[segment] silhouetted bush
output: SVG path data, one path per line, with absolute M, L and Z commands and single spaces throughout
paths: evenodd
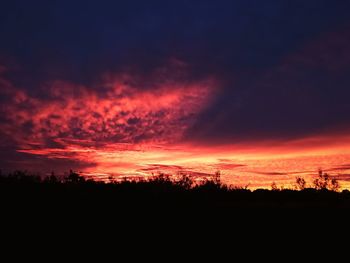
M 274 191 L 279 191 L 280 190 L 277 185 L 276 182 L 272 182 L 271 186 L 271 190 Z
M 319 176 L 313 182 L 314 188 L 317 190 L 326 190 L 335 191 L 339 191 L 340 187 L 340 185 L 338 181 L 335 178 L 331 179 L 329 175 L 321 170 L 319 170 Z
M 296 189 L 301 191 L 304 190 L 305 190 L 306 186 L 306 182 L 304 178 L 298 177 L 296 179 Z
M 178 185 L 182 188 L 188 190 L 192 188 L 195 183 L 192 178 L 188 175 L 187 174 L 183 174 L 181 178 L 177 183 L 177 185 Z
M 45 176 L 44 182 L 46 183 L 55 184 L 59 182 L 59 179 L 55 176 L 56 175 L 52 172 L 50 176 L 46 177 Z
M 66 182 L 69 183 L 75 183 L 73 184 L 81 183 L 85 182 L 85 178 L 72 170 L 71 170 L 69 174 L 65 179 Z

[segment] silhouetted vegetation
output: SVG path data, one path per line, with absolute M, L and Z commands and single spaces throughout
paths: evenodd
M 319 177 L 317 178 L 313 181 L 314 187 L 317 190 L 323 190 L 338 191 L 340 188 L 339 182 L 334 178 L 332 180 L 330 177 L 327 173 L 325 173 L 321 170 L 319 170 Z
M 115 181 L 111 177 L 108 183 L 89 180 L 72 170 L 66 177 L 58 177 L 53 174 L 43 179 L 40 176 L 18 171 L 6 175 L 0 175 L 0 191 L 2 200 L 9 205 L 40 206 L 63 209 L 67 208 L 80 209 L 84 208 L 95 209 L 101 205 L 108 205 L 111 210 L 124 208 L 143 209 L 154 208 L 161 209 L 212 208 L 308 208 L 313 207 L 318 208 L 331 207 L 350 208 L 350 193 L 346 190 L 339 192 L 340 187 L 338 181 L 332 178 L 326 173 L 320 171 L 317 178 L 313 181 L 311 186 L 307 187 L 306 181 L 298 176 L 294 189 L 284 189 L 273 183 L 272 190 L 260 189 L 254 191 L 244 187 L 232 187 L 222 184 L 219 171 L 212 177 L 199 182 L 194 180 L 188 175 L 184 174 L 176 180 L 172 180 L 170 176 L 162 174 L 148 180 L 144 179 Z
M 301 191 L 305 190 L 306 186 L 306 182 L 304 178 L 300 177 L 297 177 L 296 180 L 296 189 Z

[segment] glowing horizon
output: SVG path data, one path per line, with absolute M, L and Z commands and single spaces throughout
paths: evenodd
M 350 71 L 350 34 L 349 1 L 302 1 L 303 8 L 288 1 L 255 1 L 252 5 L 243 0 L 201 1 L 131 1 L 109 1 L 105 3 L 76 1 L 38 2 L 12 0 L 5 3 L 0 16 L 0 165 L 0 171 L 27 170 L 45 175 L 54 172 L 61 175 L 71 169 L 98 180 L 105 180 L 111 177 L 146 177 L 159 173 L 173 174 L 186 173 L 198 178 L 204 178 L 220 170 L 224 183 L 241 186 L 270 188 L 272 181 L 289 188 L 298 176 L 302 176 L 310 183 L 321 168 L 339 180 L 343 188 L 350 188 Z M 309 10 L 316 10 L 311 17 Z
M 316 137 L 297 141 L 296 144 L 300 146 L 301 141 L 309 142 L 310 140 L 318 143 L 316 147 L 312 147 L 298 151 L 293 144 L 290 150 L 285 146 L 272 147 L 269 143 L 266 147 L 254 148 L 240 145 L 220 146 L 176 145 L 157 144 L 153 145 L 116 144 L 100 149 L 92 147 L 69 146 L 63 149 L 19 150 L 21 152 L 36 155 L 40 155 L 50 158 L 62 158 L 75 159 L 82 162 L 88 160 L 95 165 L 81 170 L 82 174 L 90 178 L 101 180 L 106 180 L 112 176 L 116 178 L 121 177 L 147 177 L 153 174 L 163 173 L 175 176 L 181 172 L 196 177 L 203 177 L 213 175 L 216 171 L 220 171 L 224 183 L 236 186 L 248 186 L 252 188 L 269 188 L 272 182 L 276 182 L 279 186 L 288 187 L 293 187 L 297 176 L 304 177 L 310 185 L 320 169 L 339 179 L 343 190 L 350 187 L 347 174 L 350 170 L 349 160 L 350 156 L 349 146 L 350 142 L 349 138 L 345 137 L 348 146 L 342 145 L 327 145 L 327 137 Z
M 219 170 L 225 183 L 240 186 L 248 185 L 253 188 L 270 187 L 272 180 L 287 187 L 293 184 L 296 176 L 304 175 L 309 182 L 321 167 L 326 171 L 336 171 L 339 178 L 344 188 L 349 187 L 347 173 L 350 169 L 347 159 L 350 155 L 350 136 L 344 131 L 335 130 L 330 132 L 286 139 L 282 138 L 246 141 L 239 141 L 235 143 L 213 143 L 186 137 L 186 133 L 201 113 L 212 104 L 219 89 L 219 82 L 212 77 L 195 82 L 178 82 L 171 80 L 155 82 L 152 88 L 139 88 L 130 74 L 104 76 L 104 93 L 98 92 L 92 88 L 61 81 L 55 81 L 46 85 L 49 99 L 43 100 L 32 97 L 25 92 L 16 88 L 9 81 L 3 92 L 11 98 L 11 103 L 5 104 L 4 108 L 12 125 L 2 125 L 3 132 L 17 142 L 17 153 L 40 157 L 44 160 L 71 161 L 84 165 L 78 169 L 83 175 L 99 180 L 106 180 L 109 176 L 122 177 L 142 177 L 157 173 L 176 174 L 185 173 L 198 177 L 204 177 L 213 174 Z M 29 137 L 28 131 L 20 128 L 29 124 L 31 128 Z

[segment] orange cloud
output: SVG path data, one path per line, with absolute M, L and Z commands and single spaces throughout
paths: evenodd
M 336 173 L 339 178 L 344 178 L 337 173 L 348 173 L 348 161 L 350 154 L 350 137 L 345 132 L 334 131 L 291 140 L 279 139 L 220 145 L 195 144 L 189 141 L 183 142 L 182 138 L 186 130 L 191 127 L 196 118 L 211 102 L 217 89 L 217 83 L 212 79 L 194 82 L 185 82 L 164 81 L 152 87 L 138 87 L 130 76 L 115 76 L 106 79 L 102 89 L 58 81 L 46 85 L 46 98 L 34 97 L 23 91 L 12 86 L 10 82 L 0 79 L 3 88 L 0 92 L 10 99 L 2 105 L 1 112 L 6 120 L 0 123 L 2 133 L 16 142 L 18 152 L 54 160 L 72 160 L 82 163 L 90 163 L 82 172 L 87 176 L 106 180 L 110 175 L 121 176 L 148 176 L 153 173 L 162 172 L 171 174 L 186 173 L 199 177 L 204 177 L 218 170 L 222 171 L 222 178 L 225 182 L 236 185 L 249 185 L 253 188 L 262 187 L 269 187 L 272 181 L 288 186 L 293 184 L 296 176 L 305 176 L 311 181 L 319 167 Z
M 194 117 L 207 105 L 214 91 L 214 82 L 210 80 L 193 83 L 163 83 L 150 89 L 144 89 L 126 84 L 122 79 L 109 84 L 107 90 L 102 91 L 61 81 L 57 81 L 48 85 L 48 98 L 43 99 L 31 97 L 24 92 L 16 89 L 12 89 L 12 102 L 5 105 L 4 111 L 9 121 L 4 131 L 12 135 L 21 146 L 30 150 L 38 145 L 45 147 L 48 141 L 54 145 L 65 147 L 69 144 L 81 143 L 93 145 L 105 145 L 111 143 L 151 143 L 179 141 L 185 129 L 194 121 Z

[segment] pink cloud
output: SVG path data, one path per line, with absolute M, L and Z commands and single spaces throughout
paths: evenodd
M 87 87 L 63 81 L 56 81 L 46 84 L 44 88 L 47 92 L 44 98 L 32 97 L 23 90 L 15 88 L 8 82 L 2 80 L 1 84 L 7 88 L 2 90 L 12 98 L 2 106 L 2 113 L 8 121 L 0 124 L 3 132 L 14 139 L 18 143 L 20 151 L 35 154 L 43 155 L 45 152 L 56 157 L 61 154 L 64 159 L 64 151 L 73 146 L 98 148 L 117 143 L 144 144 L 150 144 L 167 143 L 180 141 L 184 132 L 193 122 L 196 115 L 208 105 L 215 90 L 215 83 L 212 79 L 195 82 L 184 82 L 164 81 L 151 88 L 145 88 L 131 85 L 132 76 L 118 75 L 106 79 L 103 91 L 93 87 Z

